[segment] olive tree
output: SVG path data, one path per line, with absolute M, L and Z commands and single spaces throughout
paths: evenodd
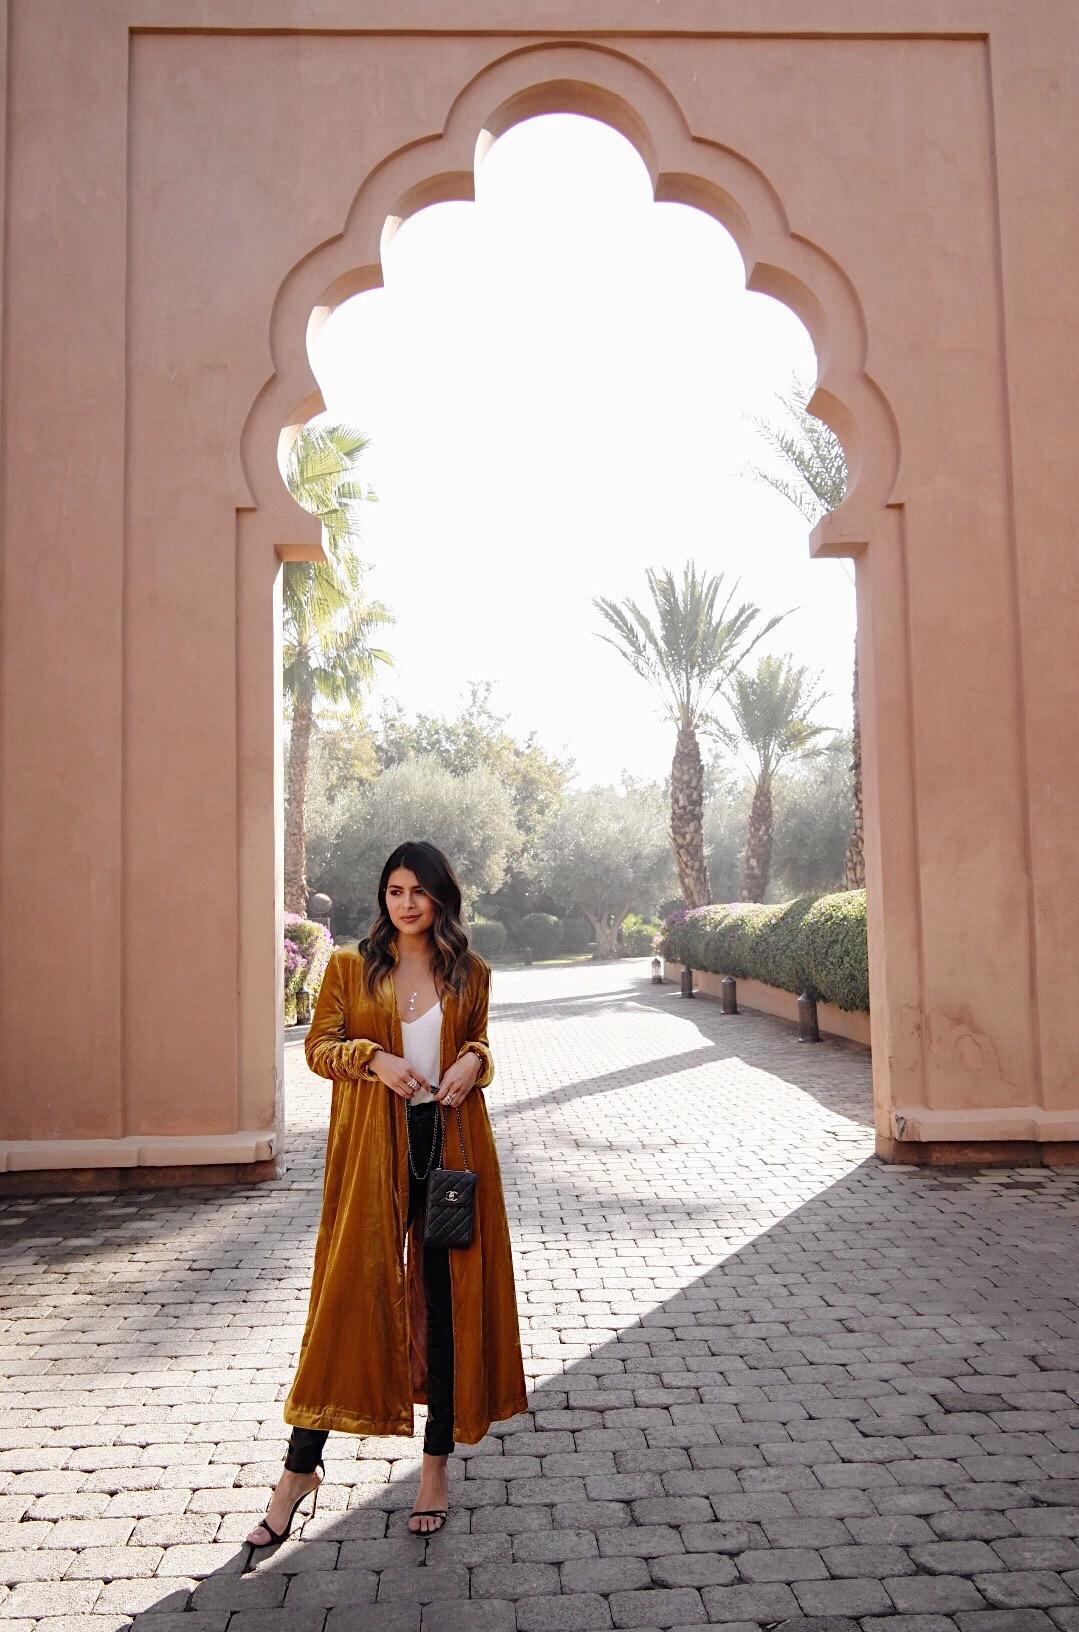
M 575 910 L 590 921 L 595 935 L 595 959 L 618 956 L 617 933 L 628 912 L 637 909 L 650 916 L 659 900 L 670 893 L 677 877 L 669 843 L 666 801 L 659 787 L 621 792 L 610 786 L 569 793 L 541 837 L 537 858 L 537 876 L 545 891 L 568 910 Z

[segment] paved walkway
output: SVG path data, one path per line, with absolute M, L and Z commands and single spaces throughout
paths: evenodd
M 9 1400 L 0 1429 L 0 1630 L 187 1632 L 583 1632 L 612 1627 L 773 1626 L 871 1632 L 1079 1632 L 1079 1173 L 888 1169 L 872 1157 L 868 1060 L 853 1044 L 800 1045 L 785 1023 L 762 1017 L 722 1018 L 715 1003 L 649 985 L 645 963 L 496 973 L 492 1034 L 499 1075 L 489 1091 L 510 1208 L 532 1410 L 455 1457 L 449 1527 L 426 1543 L 406 1534 L 420 1442 L 331 1435 L 317 1519 L 244 1578 L 242 1544 L 279 1471 L 287 1430 L 280 1418 L 306 1310 L 328 1092 L 289 1044 L 290 1170 L 282 1182 L 257 1188 L 0 1202 L 0 1287 L 11 1316 L 3 1346 Z

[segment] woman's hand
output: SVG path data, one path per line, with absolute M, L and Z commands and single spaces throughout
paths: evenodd
M 476 1053 L 470 1052 L 451 1065 L 442 1076 L 440 1085 L 434 1096 L 437 1102 L 453 1107 L 461 1104 L 472 1090 L 476 1080 L 482 1069 L 482 1061 Z
M 409 1065 L 407 1060 L 380 1049 L 369 1061 L 370 1068 L 391 1091 L 406 1100 L 410 1100 L 419 1087 L 430 1089 L 430 1085 L 420 1072 Z

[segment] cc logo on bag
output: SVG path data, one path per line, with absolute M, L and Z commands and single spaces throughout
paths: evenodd
M 456 1201 L 459 1197 L 458 1191 L 454 1190 L 450 1190 L 446 1192 L 446 1201 Z

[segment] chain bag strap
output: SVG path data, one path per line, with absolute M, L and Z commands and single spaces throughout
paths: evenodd
M 428 1182 L 424 1244 L 439 1247 L 467 1247 L 471 1244 L 474 1226 L 474 1207 L 477 1176 L 469 1166 L 460 1106 L 455 1106 L 457 1130 L 464 1165 L 462 1169 L 439 1167 L 432 1170 Z
M 431 1171 L 440 1131 L 440 1119 L 436 1115 L 432 1120 L 432 1140 L 427 1162 L 422 1172 L 417 1168 L 413 1153 L 411 1137 L 411 1106 L 407 1101 L 405 1107 L 406 1135 L 409 1164 L 412 1174 L 420 1181 L 427 1179 Z

